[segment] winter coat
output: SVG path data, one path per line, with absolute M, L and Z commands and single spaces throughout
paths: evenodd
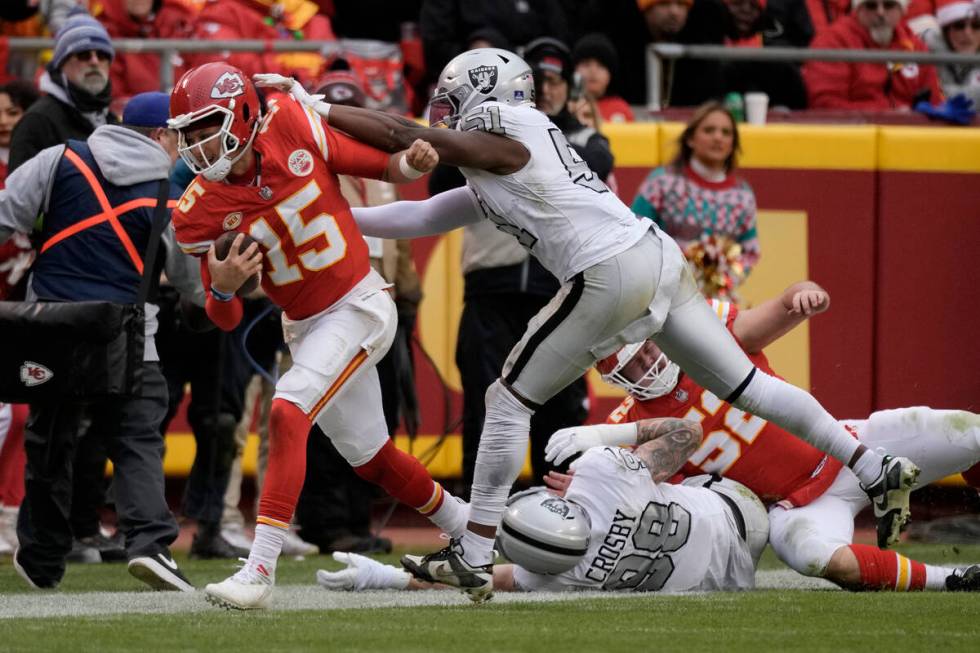
M 980 65 L 942 65 L 936 67 L 941 87 L 947 97 L 963 94 L 974 101 L 974 107 L 980 107 Z M 950 49 L 940 29 L 929 28 L 921 36 L 931 52 L 949 53 Z
M 927 65 L 829 62 L 810 61 L 803 68 L 803 75 L 807 90 L 810 108 L 872 110 L 884 110 L 910 107 L 921 98 L 936 104 L 943 98 L 935 68 Z M 852 49 L 914 51 L 924 52 L 928 49 L 903 22 L 896 27 L 891 44 L 883 48 L 873 41 L 868 30 L 861 25 L 853 15 L 847 15 L 837 20 L 833 25 L 818 33 L 811 44 L 813 49 Z

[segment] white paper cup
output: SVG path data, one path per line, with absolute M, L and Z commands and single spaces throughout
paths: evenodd
M 769 99 L 768 95 L 764 93 L 753 92 L 744 94 L 744 100 L 747 123 L 757 125 L 764 125 L 766 122 Z

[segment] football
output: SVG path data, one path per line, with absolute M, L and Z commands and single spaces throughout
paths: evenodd
M 214 243 L 216 257 L 220 260 L 224 260 L 228 255 L 239 232 L 230 231 L 221 235 Z M 261 273 L 256 273 L 244 282 L 236 292 L 237 296 L 245 296 L 250 294 L 258 288 L 261 281 Z M 256 240 L 247 234 L 243 234 L 243 238 L 238 251 L 243 251 L 249 248 Z

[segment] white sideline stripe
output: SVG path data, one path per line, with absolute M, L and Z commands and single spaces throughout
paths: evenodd
M 217 609 L 205 602 L 203 592 L 188 593 L 139 591 L 141 592 L 33 593 L 0 595 L 0 619 L 62 617 L 76 617 L 129 614 L 169 614 L 213 611 Z M 433 606 L 467 606 L 470 602 L 454 590 L 411 592 L 390 590 L 355 593 L 327 591 L 311 582 L 310 585 L 278 586 L 272 596 L 271 610 L 330 610 Z M 638 595 L 631 593 L 580 592 L 576 593 L 498 593 L 487 607 L 492 609 L 493 604 L 574 601 L 587 598 L 612 600 Z M 760 589 L 827 589 L 835 586 L 824 580 L 804 577 L 790 570 L 758 571 L 757 584 Z

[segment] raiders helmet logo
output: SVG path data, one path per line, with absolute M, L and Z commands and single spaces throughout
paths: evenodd
M 568 519 L 569 507 L 563 500 L 556 498 L 552 498 L 546 500 L 541 503 L 541 507 L 542 507 L 564 519 Z
M 216 99 L 232 98 L 244 94 L 244 82 L 241 76 L 237 73 L 225 72 L 215 82 L 211 90 L 210 97 Z
M 19 369 L 21 382 L 27 387 L 31 387 L 43 384 L 52 379 L 54 375 L 50 369 L 36 362 L 25 360 Z
M 498 76 L 498 71 L 496 66 L 480 66 L 468 71 L 469 80 L 471 84 L 477 92 L 484 94 L 490 93 L 496 85 Z

